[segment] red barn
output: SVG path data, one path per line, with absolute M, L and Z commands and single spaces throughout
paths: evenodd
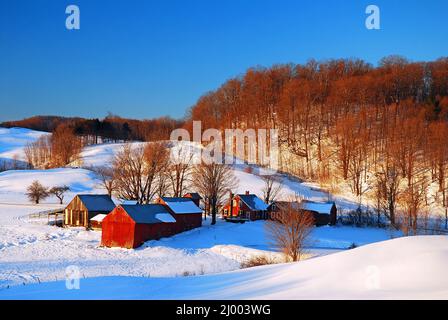
M 135 248 L 149 240 L 154 240 L 170 236 L 176 233 L 176 220 L 170 213 L 165 206 L 158 204 L 150 204 L 146 205 L 119 205 L 102 220 L 102 239 L 101 246 L 112 247 Z
M 237 219 L 244 219 L 254 221 L 254 220 L 267 219 L 268 217 L 268 205 L 262 200 L 254 194 L 250 194 L 247 190 L 245 194 L 232 195 L 228 202 L 223 208 L 223 216 L 228 220 L 236 218 Z
M 165 205 L 168 211 L 172 214 L 176 221 L 176 233 L 179 233 L 188 230 L 200 227 L 202 226 L 202 210 L 193 202 L 191 198 L 177 197 L 162 197 L 156 201 L 160 204 Z

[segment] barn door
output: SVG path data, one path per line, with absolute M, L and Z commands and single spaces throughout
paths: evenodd
M 73 211 L 74 221 L 74 225 L 77 226 L 83 226 L 84 224 L 84 211 L 76 210 L 77 211 Z

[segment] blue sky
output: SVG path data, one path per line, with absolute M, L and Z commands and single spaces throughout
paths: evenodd
M 147 118 L 169 115 L 178 118 L 183 116 L 187 108 L 193 105 L 201 95 L 220 86 L 225 80 L 239 75 L 252 66 L 269 66 L 279 63 L 302 63 L 311 58 L 320 59 L 348 57 L 358 57 L 375 64 L 381 57 L 392 54 L 401 54 L 414 61 L 429 60 L 448 55 L 448 0 L 369 0 L 186 0 L 182 1 L 168 0 L 70 0 L 0 0 L 0 122 L 40 114 L 92 117 L 104 117 L 109 111 L 124 117 Z M 65 28 L 65 7 L 70 4 L 78 5 L 81 12 L 81 30 L 70 31 Z M 366 17 L 365 8 L 370 4 L 376 4 L 381 10 L 381 30 L 367 30 L 364 25 Z

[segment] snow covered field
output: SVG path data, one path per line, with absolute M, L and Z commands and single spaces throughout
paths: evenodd
M 213 299 L 448 299 L 448 279 L 445 275 L 448 261 L 448 239 L 443 236 L 418 236 L 420 237 L 401 238 L 373 244 L 347 251 L 295 263 L 265 266 L 214 275 L 168 278 L 136 277 L 105 277 L 81 279 L 79 290 L 67 290 L 65 281 L 14 287 L 10 289 L 0 291 L 0 299 L 160 299 L 198 299 L 202 300 Z
M 0 299 L 21 298 L 197 298 L 272 298 L 276 299 L 315 298 L 368 298 L 419 297 L 429 291 L 433 297 L 448 297 L 443 289 L 448 287 L 442 280 L 438 285 L 432 278 L 427 287 L 419 279 L 411 284 L 393 280 L 391 274 L 404 277 L 420 276 L 419 272 L 432 270 L 431 276 L 435 276 L 447 259 L 443 246 L 447 244 L 444 237 L 422 237 L 383 242 L 353 250 L 345 251 L 353 244 L 361 246 L 398 237 L 398 233 L 380 229 L 344 227 L 323 227 L 315 229 L 308 244 L 308 260 L 304 262 L 240 270 L 240 264 L 257 255 L 268 255 L 279 262 L 282 257 L 271 247 L 264 230 L 264 222 L 251 222 L 243 225 L 220 222 L 212 227 L 207 220 L 201 228 L 158 241 L 150 241 L 136 250 L 99 248 L 101 232 L 78 229 L 64 229 L 46 225 L 44 221 L 29 220 L 28 214 L 61 207 L 55 198 L 49 198 L 39 205 L 31 205 L 25 197 L 26 187 L 34 180 L 39 180 L 47 187 L 67 185 L 71 188 L 63 203 L 68 203 L 76 193 L 105 193 L 93 173 L 87 169 L 77 168 L 74 163 L 73 167 L 48 170 L 25 170 L 0 172 Z M 37 139 L 41 133 L 23 129 L 0 129 L 0 151 L 5 158 L 22 152 L 26 142 Z M 114 154 L 121 148 L 122 144 L 104 144 L 84 148 L 81 161 L 84 167 L 109 163 Z M 320 191 L 310 184 L 300 182 L 282 175 L 284 186 L 281 197 L 285 199 L 296 194 L 312 200 L 327 200 L 328 194 Z M 241 193 L 248 190 L 261 196 L 263 183 L 256 173 L 249 173 L 246 165 L 234 165 L 234 173 L 240 182 L 237 192 Z M 365 268 L 371 265 L 379 267 L 383 276 L 381 290 L 367 291 L 362 286 Z M 82 280 L 82 291 L 65 291 L 65 274 L 67 266 L 78 266 Z M 332 197 L 336 201 L 339 210 L 356 208 L 357 204 L 344 197 Z M 411 266 L 414 257 L 423 270 L 418 270 Z M 412 290 L 404 296 L 409 285 Z
M 33 206 L 0 205 L 0 289 L 13 285 L 35 283 L 65 279 L 65 269 L 69 266 L 74 265 L 80 268 L 82 277 L 114 276 L 165 277 L 175 277 L 185 275 L 201 275 L 236 270 L 240 268 L 240 263 L 246 261 L 252 256 L 267 255 L 281 262 L 283 258 L 271 248 L 264 229 L 264 221 L 243 224 L 231 224 L 221 221 L 216 226 L 210 226 L 207 220 L 202 228 L 157 241 L 150 241 L 136 250 L 99 248 L 100 232 L 86 231 L 80 228 L 64 229 L 51 226 L 30 223 L 23 215 L 37 209 Z M 354 242 L 359 245 L 389 239 L 390 235 L 382 229 L 358 229 L 346 227 L 322 227 L 314 230 L 312 239 L 309 244 L 309 254 L 314 255 L 322 255 L 346 249 Z M 46 209 L 43 205 L 38 209 Z

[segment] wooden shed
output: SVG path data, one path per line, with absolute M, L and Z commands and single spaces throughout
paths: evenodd
M 102 226 L 102 238 L 101 245 L 108 247 L 137 248 L 146 241 L 151 240 L 155 240 L 175 234 L 175 227 L 176 221 L 172 215 L 170 214 L 165 206 L 158 204 L 148 204 L 146 205 L 119 205 L 108 215 L 103 219 Z
M 168 210 L 173 216 L 176 220 L 176 233 L 178 233 L 200 227 L 202 226 L 202 210 L 195 204 L 191 198 L 179 197 L 160 197 L 156 202 L 165 206 Z
M 103 219 L 108 215 L 106 214 L 99 214 L 90 219 L 90 225 L 91 229 L 96 230 L 101 230 L 102 228 L 102 223 Z
M 64 226 L 84 227 L 89 228 L 91 219 L 99 214 L 107 214 L 112 211 L 116 207 L 110 196 L 106 195 L 97 195 L 87 194 L 85 195 L 76 195 L 72 201 L 67 206 L 64 211 Z

